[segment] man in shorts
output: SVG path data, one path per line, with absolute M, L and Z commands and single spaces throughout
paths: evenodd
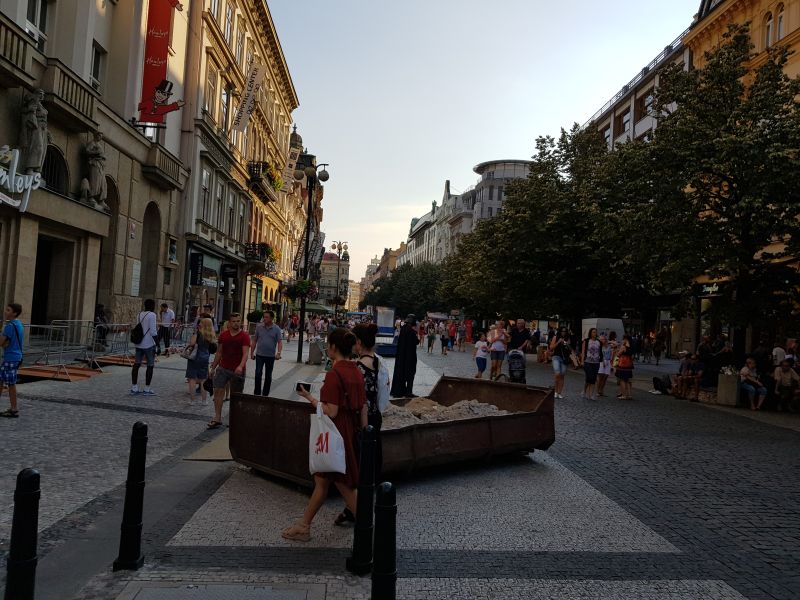
M 9 392 L 10 408 L 0 413 L 0 416 L 10 418 L 18 418 L 17 391 L 16 392 L 17 371 L 22 361 L 22 341 L 24 337 L 24 329 L 19 317 L 22 311 L 21 305 L 17 303 L 11 303 L 4 308 L 4 319 L 6 323 L 0 336 L 0 346 L 4 348 L 3 359 L 0 369 L 0 398 L 5 387 L 8 387 Z
M 213 420 L 208 423 L 208 429 L 216 429 L 222 426 L 222 408 L 225 397 L 225 389 L 229 382 L 233 392 L 241 392 L 246 374 L 245 369 L 249 354 L 251 343 L 250 337 L 242 328 L 242 321 L 240 313 L 232 313 L 227 320 L 228 328 L 218 337 L 218 348 L 211 369 L 213 376 L 215 415 Z

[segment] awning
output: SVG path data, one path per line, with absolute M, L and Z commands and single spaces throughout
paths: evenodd
M 319 312 L 328 313 L 333 313 L 334 311 L 332 307 L 328 306 L 315 302 L 306 302 L 306 312 L 314 312 L 321 313 Z

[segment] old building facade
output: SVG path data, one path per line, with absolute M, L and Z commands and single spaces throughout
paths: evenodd
M 186 61 L 187 103 L 183 117 L 181 157 L 192 173 L 184 195 L 183 221 L 185 245 L 181 250 L 185 260 L 184 312 L 190 319 L 202 305 L 211 304 L 219 316 L 236 311 L 247 312 L 277 301 L 282 269 L 286 273 L 290 250 L 287 240 L 289 214 L 296 209 L 289 197 L 293 183 L 284 179 L 289 153 L 291 113 L 299 103 L 267 4 L 258 0 L 205 0 L 202 11 L 191 13 L 192 29 L 202 34 L 190 38 Z M 243 104 L 249 103 L 249 118 Z
M 176 100 L 182 98 L 188 15 L 167 0 L 116 2 L 0 0 L 0 146 L 7 146 L 0 169 L 42 177 L 38 184 L 30 180 L 28 201 L 19 205 L 21 195 L 6 189 L 0 213 L 0 284 L 4 300 L 21 302 L 25 321 L 43 325 L 57 319 L 92 320 L 96 302 L 105 304 L 111 321 L 129 323 L 147 297 L 174 303 L 181 296 L 177 244 L 180 234 L 180 194 L 188 176 L 178 160 L 180 140 L 180 110 L 165 115 L 162 129 L 141 129 L 131 123 L 139 117 L 139 105 L 151 93 L 142 89 L 147 23 L 153 2 L 167 3 L 154 8 L 168 12 L 168 24 L 159 33 L 171 48 L 164 65 L 169 78 L 164 89 Z

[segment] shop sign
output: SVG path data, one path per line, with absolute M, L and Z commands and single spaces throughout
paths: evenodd
M 701 290 L 703 294 L 717 294 L 720 289 L 718 283 L 712 284 L 704 284 Z
M 267 69 L 264 65 L 253 63 L 250 68 L 246 79 L 244 91 L 239 108 L 233 120 L 232 129 L 235 131 L 242 132 L 246 129 L 250 116 L 255 108 L 256 97 L 263 81 Z
M 41 173 L 22 174 L 17 172 L 20 158 L 19 149 L 9 149 L 5 147 L 0 152 L 0 201 L 22 212 L 26 212 L 31 191 L 39 188 L 42 182 Z M 21 199 L 14 199 L 12 195 L 22 194 Z M 3 190 L 7 191 L 11 195 L 6 195 Z
M 194 253 L 190 255 L 190 285 L 197 286 L 203 285 L 203 255 L 199 253 Z
M 696 297 L 713 297 L 723 295 L 728 289 L 729 283 L 724 281 L 719 281 L 715 282 L 699 283 L 693 286 L 693 292 Z
M 238 278 L 238 267 L 234 264 L 222 264 L 220 274 L 222 280 L 230 279 L 234 279 Z

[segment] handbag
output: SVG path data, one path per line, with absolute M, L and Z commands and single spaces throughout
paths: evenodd
M 181 353 L 181 357 L 188 360 L 195 360 L 197 355 L 198 349 L 198 345 L 196 344 L 194 345 L 187 345 Z
M 580 367 L 580 361 L 577 355 L 573 352 L 574 353 L 570 353 L 570 359 L 574 368 L 576 369 Z
M 311 474 L 320 473 L 346 473 L 346 458 L 343 438 L 333 422 L 322 410 L 322 401 L 317 402 L 316 413 L 310 416 L 309 453 L 309 469 Z

